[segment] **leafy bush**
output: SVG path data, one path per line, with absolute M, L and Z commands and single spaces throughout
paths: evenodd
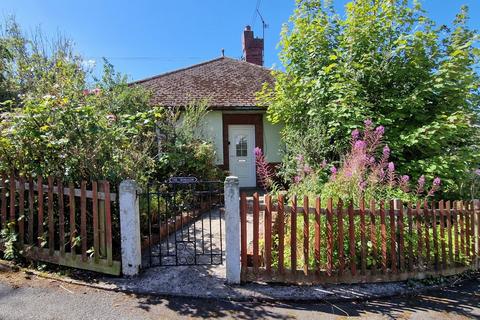
M 157 106 L 150 106 L 150 93 L 140 86 L 128 84 L 126 77 L 116 72 L 111 64 L 104 60 L 103 75 L 97 80 L 90 68 L 85 66 L 83 58 L 75 53 L 70 41 L 62 38 L 50 42 L 40 32 L 27 37 L 14 20 L 7 20 L 0 38 L 0 64 L 2 71 L 0 82 L 0 93 L 3 97 L 0 104 L 0 171 L 16 170 L 18 174 L 51 175 L 62 177 L 69 181 L 104 179 L 116 184 L 125 179 L 134 179 L 143 184 L 153 178 L 164 179 L 171 175 L 197 175 L 202 178 L 214 178 L 220 176 L 214 162 L 213 146 L 195 135 L 195 131 L 207 111 L 205 104 L 198 108 L 186 107 L 183 124 L 177 124 L 180 112 Z M 167 138 L 160 153 L 156 141 L 164 134 Z
M 331 1 L 308 0 L 298 1 L 290 24 L 285 24 L 280 44 L 282 61 L 286 71 L 275 73 L 276 83 L 272 86 L 266 85 L 259 97 L 263 105 L 268 105 L 268 116 L 271 121 L 285 123 L 282 137 L 288 147 L 285 164 L 292 163 L 298 154 L 318 170 L 323 158 L 331 162 L 341 161 L 341 156 L 349 148 L 350 132 L 368 118 L 390 129 L 384 138 L 392 150 L 391 157 L 400 171 L 408 172 L 417 180 L 423 173 L 428 180 L 441 175 L 445 192 L 451 197 L 458 197 L 460 186 L 468 173 L 478 168 L 480 161 L 479 122 L 480 80 L 476 71 L 479 60 L 478 33 L 468 28 L 468 10 L 464 6 L 450 26 L 438 26 L 428 18 L 418 3 L 405 0 L 351 1 L 346 5 L 344 17 L 337 14 Z M 287 167 L 288 180 L 293 178 L 292 167 Z
M 208 107 L 205 101 L 197 104 L 193 104 L 185 107 L 184 111 L 176 110 L 170 110 L 166 112 L 166 116 L 163 121 L 159 124 L 159 130 L 162 136 L 159 157 L 155 173 L 157 178 L 164 179 L 173 176 L 194 176 L 202 180 L 223 180 L 224 174 L 215 164 L 216 153 L 213 143 L 207 141 L 203 138 L 202 129 L 203 122 L 205 117 L 208 112 Z

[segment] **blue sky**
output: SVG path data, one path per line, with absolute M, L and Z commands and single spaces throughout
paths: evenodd
M 218 57 L 223 47 L 227 56 L 239 59 L 242 53 L 241 42 L 242 29 L 248 24 L 253 24 L 256 35 L 261 35 L 261 23 L 258 16 L 253 20 L 257 0 L 155 0 L 78 0 L 74 1 L 58 0 L 1 0 L 0 13 L 3 17 L 13 14 L 21 25 L 28 31 L 40 25 L 43 31 L 51 36 L 59 32 L 74 40 L 77 49 L 86 59 L 100 62 L 102 57 L 106 57 L 113 63 L 117 70 L 128 75 L 132 81 Z M 294 0 L 261 0 L 260 11 L 269 26 L 265 33 L 265 66 L 279 66 L 277 45 L 282 24 L 287 22 L 294 8 Z M 480 29 L 480 0 L 422 0 L 424 8 L 429 12 L 429 16 L 439 23 L 450 23 L 462 4 L 470 6 L 471 26 L 476 29 Z M 348 0 L 334 0 L 335 4 L 340 11 Z

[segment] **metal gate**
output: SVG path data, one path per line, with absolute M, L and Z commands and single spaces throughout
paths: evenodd
M 189 177 L 174 177 L 165 182 L 152 184 L 140 196 L 140 206 L 142 226 L 142 267 L 164 266 L 199 265 L 218 265 L 223 263 L 223 250 L 224 246 L 223 232 L 224 228 L 223 191 L 223 183 L 219 181 L 199 181 L 195 178 Z

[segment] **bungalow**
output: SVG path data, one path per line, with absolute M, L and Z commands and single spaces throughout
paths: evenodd
M 242 39 L 243 49 L 243 60 L 237 60 L 223 56 L 212 60 L 134 82 L 153 91 L 152 104 L 170 107 L 183 107 L 195 101 L 208 100 L 210 111 L 206 118 L 203 134 L 215 144 L 217 158 L 215 163 L 232 175 L 239 176 L 240 187 L 253 187 L 257 185 L 254 148 L 258 147 L 262 149 L 268 162 L 273 165 L 281 161 L 280 125 L 269 123 L 265 116 L 266 107 L 258 107 L 255 95 L 262 87 L 265 82 L 274 83 L 271 70 L 263 66 L 264 39 L 255 38 L 252 29 L 248 25 L 244 30 Z

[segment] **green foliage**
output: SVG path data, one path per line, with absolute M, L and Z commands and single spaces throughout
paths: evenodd
M 282 60 L 286 72 L 276 72 L 276 83 L 273 87 L 265 86 L 259 97 L 263 104 L 269 105 L 268 116 L 271 121 L 284 123 L 283 137 L 288 147 L 286 158 L 291 159 L 300 154 L 315 168 L 319 168 L 322 160 L 337 161 L 348 146 L 350 132 L 368 118 L 389 128 L 385 140 L 393 151 L 392 158 L 401 172 L 407 172 L 416 178 L 425 173 L 429 180 L 438 175 L 442 178 L 445 193 L 458 195 L 460 184 L 466 173 L 478 168 L 480 162 L 479 139 L 479 122 L 480 80 L 476 70 L 479 61 L 478 34 L 467 27 L 467 8 L 463 7 L 450 27 L 435 25 L 417 3 L 410 5 L 408 0 L 358 0 L 347 3 L 345 18 L 337 15 L 329 1 L 307 0 L 297 2 L 297 7 L 291 19 L 291 26 L 285 25 L 280 43 Z
M 164 121 L 159 125 L 159 131 L 163 137 L 161 144 L 161 148 L 155 173 L 158 178 L 164 178 L 174 176 L 194 176 L 202 180 L 218 180 L 223 178 L 223 172 L 216 167 L 215 163 L 216 153 L 213 143 L 203 140 L 202 127 L 204 118 L 208 112 L 208 106 L 203 102 L 201 103 L 187 106 L 183 112 L 176 110 L 171 110 L 167 111 Z
M 17 233 L 16 234 L 14 226 L 16 224 L 11 222 L 7 224 L 6 228 L 0 231 L 0 240 L 3 244 L 5 248 L 4 247 L 3 254 L 3 258 L 7 260 L 13 260 L 17 258 L 19 252 L 17 246 L 17 240 L 18 236 Z
M 124 179 L 134 179 L 144 184 L 155 175 L 163 179 L 171 175 L 196 175 L 202 178 L 214 178 L 218 173 L 214 163 L 214 147 L 195 134 L 207 111 L 206 103 L 198 107 L 186 107 L 183 124 L 177 123 L 180 112 L 149 104 L 151 94 L 141 86 L 129 85 L 126 77 L 116 72 L 111 64 L 105 60 L 102 76 L 97 80 L 90 69 L 86 67 L 81 56 L 75 54 L 71 42 L 61 37 L 53 41 L 48 40 L 39 32 L 29 36 L 23 34 L 15 20 L 7 20 L 0 38 L 0 66 L 2 70 L 0 81 L 0 93 L 3 97 L 0 106 L 0 170 L 16 170 L 19 174 L 48 175 L 63 177 L 68 181 L 79 181 L 83 179 L 106 179 L 115 184 Z M 156 141 L 162 134 L 168 137 L 163 152 L 159 153 Z

